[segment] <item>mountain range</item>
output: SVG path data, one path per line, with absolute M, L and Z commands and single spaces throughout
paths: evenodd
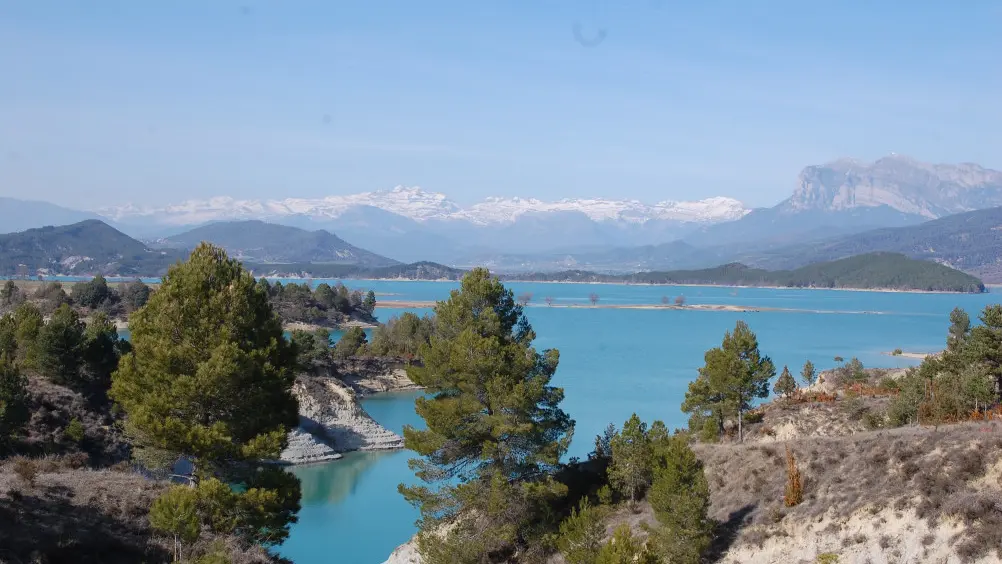
M 324 254 L 322 242 L 309 242 L 311 235 L 297 234 L 293 244 L 228 239 L 224 247 L 256 262 L 359 262 L 373 265 L 430 261 L 462 267 L 484 264 L 502 272 L 586 268 L 610 273 L 662 268 L 703 268 L 742 258 L 752 263 L 774 261 L 784 267 L 797 262 L 795 247 L 809 245 L 820 250 L 834 240 L 877 229 L 905 228 L 964 212 L 1002 206 L 1002 173 L 973 164 L 928 164 L 897 154 L 869 163 L 847 158 L 804 168 L 793 183 L 791 196 L 773 207 L 750 209 L 732 198 L 718 197 L 692 202 L 665 201 L 649 204 L 632 200 L 590 199 L 543 200 L 531 198 L 492 198 L 464 207 L 441 194 L 408 187 L 317 199 L 243 200 L 221 197 L 156 208 L 127 205 L 84 213 L 40 202 L 0 200 L 0 223 L 10 230 L 100 217 L 117 229 L 154 245 L 176 250 L 209 233 L 222 245 L 220 230 L 181 236 L 185 231 L 238 221 L 262 221 L 317 233 L 322 230 L 339 242 L 352 241 L 354 250 L 333 241 L 329 248 L 342 250 Z M 949 262 L 955 258 L 928 257 Z

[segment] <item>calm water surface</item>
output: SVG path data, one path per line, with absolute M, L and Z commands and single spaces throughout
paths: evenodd
M 707 349 L 719 345 L 724 332 L 742 318 L 757 332 L 763 352 L 771 356 L 780 370 L 787 363 L 795 374 L 808 358 L 821 369 L 832 367 L 834 356 L 859 357 L 865 365 L 875 367 L 908 367 L 913 361 L 881 354 L 896 348 L 920 353 L 942 349 L 951 308 L 961 306 L 974 316 L 985 304 L 998 302 L 998 295 L 907 294 L 903 293 L 560 284 L 510 284 L 516 293 L 531 292 L 536 303 L 551 295 L 557 303 L 586 303 L 591 292 L 599 294 L 601 303 L 660 303 L 662 296 L 685 295 L 688 303 L 715 303 L 879 314 L 775 312 L 741 313 L 706 311 L 548 308 L 544 305 L 527 308 L 527 314 L 537 333 L 537 348 L 559 348 L 560 364 L 554 382 L 566 390 L 565 408 L 578 423 L 570 455 L 583 456 L 592 448 L 593 439 L 610 421 L 620 424 L 635 411 L 645 420 L 662 419 L 671 427 L 685 426 L 685 416 L 678 410 L 688 382 L 693 379 Z M 336 462 L 294 469 L 303 482 L 303 509 L 289 539 L 279 552 L 299 563 L 335 562 L 349 564 L 378 564 L 413 534 L 416 513 L 396 492 L 397 483 L 414 481 L 407 466 L 408 452 L 356 453 Z M 435 300 L 445 298 L 456 283 L 427 282 L 347 281 L 348 286 L 375 290 L 382 300 Z M 405 423 L 420 424 L 413 408 L 414 393 L 370 398 L 363 403 L 375 419 L 399 433 Z M 403 310 L 378 309 L 378 316 L 383 321 Z

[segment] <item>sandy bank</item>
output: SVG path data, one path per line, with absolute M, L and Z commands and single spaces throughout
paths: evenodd
M 675 310 L 698 311 L 720 311 L 745 313 L 754 312 L 775 312 L 829 314 L 880 315 L 887 312 L 875 311 L 847 311 L 751 306 L 731 304 L 689 304 L 685 305 L 663 304 L 603 304 L 601 302 L 595 305 L 580 303 L 554 303 L 550 305 L 543 303 L 529 303 L 526 307 L 539 307 L 581 309 L 621 309 L 644 310 Z M 437 302 L 417 300 L 382 301 L 377 305 L 377 309 L 382 308 L 391 309 L 430 308 L 435 306 Z
M 339 324 L 336 326 L 332 326 L 299 322 L 291 322 L 283 323 L 283 329 L 286 331 L 294 331 L 299 330 L 312 332 L 321 329 L 326 329 L 330 331 L 336 331 L 351 327 L 372 328 L 377 327 L 377 324 L 354 320 Z
M 898 352 L 900 353 L 892 352 L 882 352 L 881 354 L 894 357 L 914 359 L 923 360 L 931 356 L 938 356 L 942 352 Z

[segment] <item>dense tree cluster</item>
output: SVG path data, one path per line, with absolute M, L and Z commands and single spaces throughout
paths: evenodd
M 112 287 L 103 276 L 99 275 L 87 281 L 73 283 L 68 294 L 60 281 L 42 282 L 33 290 L 23 288 L 11 280 L 6 281 L 0 291 L 0 311 L 12 311 L 24 302 L 31 302 L 46 316 L 53 314 L 61 305 L 68 304 L 84 315 L 102 313 L 112 318 L 122 318 L 144 305 L 152 292 L 151 288 L 139 279 Z
M 419 356 L 421 347 L 429 345 L 434 328 L 434 318 L 429 316 L 420 317 L 410 312 L 406 312 L 400 316 L 389 319 L 386 323 L 375 328 L 372 333 L 372 338 L 369 348 L 370 354 L 377 356 L 394 356 L 408 358 L 415 358 Z
M 350 320 L 375 321 L 373 315 L 376 304 L 375 294 L 371 291 L 350 290 L 340 282 L 332 286 L 326 283 L 321 283 L 314 289 L 305 283 L 301 284 L 276 282 L 272 284 L 266 279 L 262 278 L 257 281 L 259 289 L 270 299 L 272 306 L 281 319 L 286 322 L 299 322 L 333 327 Z
M 926 358 L 919 367 L 910 371 L 893 384 L 900 389 L 888 409 L 889 424 L 894 425 L 913 423 L 934 423 L 964 420 L 974 412 L 983 412 L 999 402 L 1002 385 L 1002 305 L 988 305 L 979 316 L 980 324 L 972 327 L 969 315 L 958 307 L 951 313 L 945 351 L 940 355 Z

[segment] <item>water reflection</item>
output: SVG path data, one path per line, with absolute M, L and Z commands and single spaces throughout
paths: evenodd
M 338 503 L 351 494 L 356 493 L 360 481 L 369 469 L 382 458 L 394 454 L 385 452 L 355 452 L 345 454 L 343 458 L 333 463 L 322 463 L 295 467 L 291 471 L 300 478 L 302 487 L 302 506 L 320 503 Z

